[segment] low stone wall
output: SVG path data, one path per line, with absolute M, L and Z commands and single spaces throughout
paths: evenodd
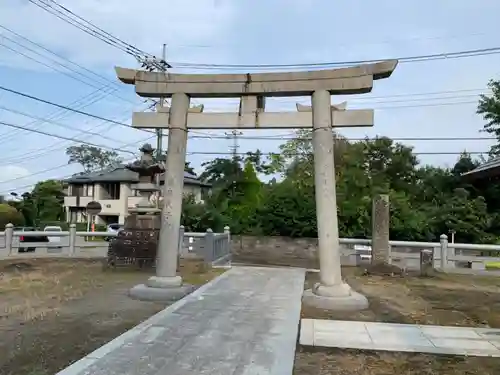
M 197 274 L 206 272 L 211 266 L 205 262 L 204 258 L 195 254 L 186 254 L 181 257 L 179 257 L 178 262 L 178 270 L 184 270 L 186 273 Z
M 232 236 L 231 243 L 232 262 L 259 265 L 268 265 L 287 266 L 319 269 L 318 248 L 318 240 L 315 238 L 299 238 L 277 237 L 239 236 Z

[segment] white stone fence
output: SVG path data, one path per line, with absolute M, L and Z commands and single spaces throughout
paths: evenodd
M 500 274 L 500 267 L 496 268 L 494 263 L 500 262 L 500 245 L 467 244 L 461 243 L 450 243 L 446 235 L 444 234 L 440 236 L 440 242 L 421 242 L 399 241 L 389 241 L 390 246 L 388 262 L 409 270 L 418 270 L 420 267 L 420 254 L 422 250 L 430 250 L 433 254 L 433 264 L 434 268 L 445 272 L 462 273 L 475 273 Z M 369 261 L 371 257 L 371 240 L 367 239 L 352 239 L 345 238 L 340 239 L 342 259 L 342 264 L 357 265 Z
M 105 258 L 108 248 L 108 243 L 98 238 L 115 237 L 117 233 L 105 232 L 78 232 L 74 223 L 70 225 L 69 231 L 56 232 L 30 231 L 25 232 L 15 231 L 12 224 L 8 224 L 3 232 L 0 232 L 0 259 L 11 258 L 69 257 L 80 258 Z M 440 242 L 426 242 L 390 241 L 389 262 L 409 270 L 416 270 L 420 268 L 420 254 L 422 250 L 431 250 L 433 254 L 433 267 L 447 272 L 500 274 L 500 267 L 496 268 L 494 263 L 500 264 L 500 245 L 492 245 L 449 243 L 446 235 L 441 235 Z M 180 235 L 179 251 L 181 256 L 191 253 L 201 256 L 208 262 L 215 264 L 223 264 L 229 261 L 231 257 L 231 236 L 229 227 L 225 227 L 223 233 L 214 233 L 210 228 L 205 232 L 184 232 L 184 226 L 180 227 Z M 362 239 L 340 238 L 342 265 L 358 265 L 371 260 L 371 239 Z M 40 243 L 19 241 L 21 236 L 28 237 L 47 236 L 52 241 Z M 25 251 L 30 248 L 36 248 L 33 252 Z
M 98 238 L 115 237 L 116 233 L 104 232 L 77 232 L 75 224 L 71 224 L 68 231 L 53 232 L 39 231 L 15 231 L 13 224 L 7 224 L 4 231 L 0 233 L 0 259 L 11 258 L 73 257 L 78 258 L 98 258 L 106 256 L 109 243 Z M 45 236 L 49 238 L 49 242 L 41 242 L 21 241 L 21 237 L 28 238 Z
M 86 258 L 104 258 L 107 254 L 109 243 L 103 240 L 107 237 L 116 237 L 117 233 L 109 232 L 84 232 L 76 231 L 76 224 L 70 224 L 69 231 L 52 232 L 38 231 L 14 231 L 13 224 L 7 224 L 5 230 L 0 233 L 0 259 L 13 258 L 39 258 L 50 257 L 54 258 L 61 257 Z M 224 264 L 231 260 L 230 242 L 230 227 L 225 227 L 223 233 L 215 233 L 210 229 L 203 233 L 185 232 L 182 225 L 180 231 L 179 252 L 181 256 L 190 253 L 194 253 L 203 257 L 205 261 L 214 264 Z M 40 237 L 45 236 L 49 238 L 49 242 L 31 242 L 21 241 L 21 237 Z
M 219 264 L 224 264 L 229 262 L 231 258 L 231 239 L 230 228 L 226 226 L 223 233 L 214 233 L 210 228 L 205 232 L 184 232 L 184 226 L 180 227 L 182 243 L 180 245 L 180 255 L 188 253 L 194 253 L 204 258 L 206 263 Z

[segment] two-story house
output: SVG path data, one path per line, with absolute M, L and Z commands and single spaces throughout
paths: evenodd
M 86 222 L 86 205 L 92 201 L 96 201 L 100 203 L 102 208 L 101 212 L 96 218 L 96 224 L 124 223 L 129 207 L 135 207 L 139 200 L 137 192 L 132 188 L 134 184 L 138 182 L 138 174 L 127 169 L 122 164 L 111 169 L 87 173 L 82 173 L 76 174 L 64 181 L 66 187 L 65 191 L 67 196 L 64 199 L 64 205 L 67 221 L 76 223 L 81 222 Z M 201 181 L 195 176 L 185 171 L 184 176 L 184 194 L 194 196 L 195 200 L 201 202 L 211 186 Z M 161 186 L 163 184 L 163 175 L 160 175 Z

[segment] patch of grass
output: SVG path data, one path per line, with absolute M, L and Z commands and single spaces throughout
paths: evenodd
M 22 374 L 43 375 L 54 374 L 98 348 L 166 307 L 164 303 L 144 302 L 130 299 L 126 293 L 131 286 L 144 282 L 150 275 L 154 274 L 154 270 L 138 270 L 125 267 L 103 272 L 101 261 L 67 259 L 61 260 L 51 259 L 23 260 L 23 265 L 15 266 L 12 260 L 0 262 L 0 373 L 4 375 L 15 375 Z M 185 267 L 180 272 L 186 283 L 201 285 L 226 271 L 221 269 L 192 269 Z
M 122 285 L 144 282 L 155 271 L 150 269 L 144 271 L 126 267 L 107 272 L 102 272 L 102 261 L 88 260 L 81 260 L 32 259 L 21 262 L 5 261 L 0 263 L 0 294 L 2 298 L 0 302 L 0 320 L 15 316 L 25 321 L 37 319 L 42 319 L 48 314 L 56 312 L 64 304 L 76 299 L 80 299 L 89 292 L 102 288 L 118 288 Z M 224 270 L 218 269 L 194 270 L 190 268 L 182 268 L 180 274 L 186 283 L 201 285 L 221 274 Z
M 218 276 L 224 273 L 227 270 L 221 269 L 210 269 L 205 272 L 201 273 L 194 273 L 182 272 L 178 273 L 182 276 L 184 282 L 188 284 L 197 285 L 202 285 L 213 279 Z
M 347 349 L 318 349 L 298 348 L 296 355 L 293 375 L 475 375 L 496 375 L 500 373 L 500 359 L 496 358 L 437 355 L 433 355 L 414 353 L 380 352 Z
M 492 276 L 481 276 L 446 274 L 440 274 L 427 278 L 415 276 L 398 277 L 384 276 L 363 276 L 358 268 L 343 268 L 343 275 L 349 285 L 367 297 L 370 303 L 369 309 L 358 312 L 335 312 L 316 309 L 304 305 L 302 309 L 303 318 L 372 321 L 396 323 L 471 326 L 500 328 L 500 278 Z M 305 288 L 310 288 L 318 279 L 319 275 L 314 273 L 307 273 Z
M 372 321 L 395 323 L 468 326 L 500 328 L 500 278 L 492 276 L 481 276 L 446 274 L 438 274 L 428 278 L 412 276 L 401 277 L 381 276 L 362 276 L 361 270 L 354 268 L 343 268 L 342 272 L 348 284 L 368 298 L 370 305 L 367 310 L 355 312 L 339 312 L 316 309 L 303 304 L 301 313 L 303 318 Z M 294 374 L 299 375 L 387 375 L 469 375 L 476 374 L 487 375 L 500 374 L 500 358 L 471 357 L 389 352 L 377 352 L 328 348 L 305 348 L 298 348 L 296 354 Z M 305 288 L 309 288 L 319 281 L 317 273 L 307 273 Z

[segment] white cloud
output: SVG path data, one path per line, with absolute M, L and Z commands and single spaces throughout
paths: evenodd
M 0 166 L 0 184 L 2 184 L 2 182 L 14 179 L 19 179 L 30 175 L 30 171 L 26 168 L 14 165 L 6 165 L 4 166 Z M 2 189 L 0 188 L 0 190 L 4 190 Z

